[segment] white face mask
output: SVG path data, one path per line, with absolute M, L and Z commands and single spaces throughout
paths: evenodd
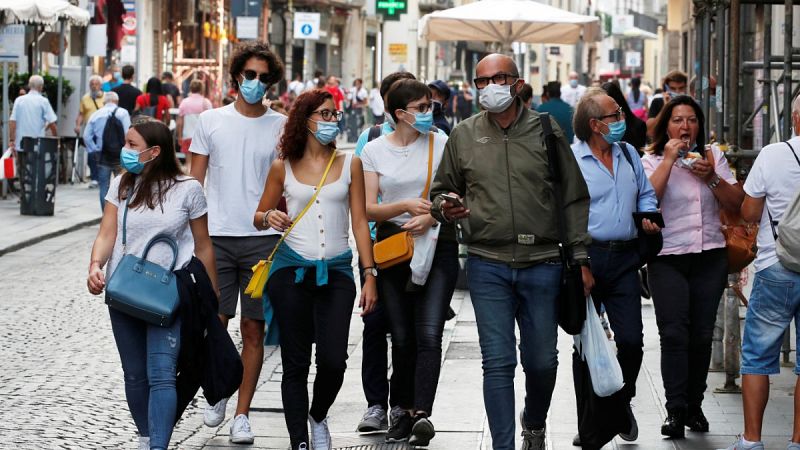
M 492 83 L 479 90 L 479 102 L 486 110 L 492 113 L 500 113 L 508 109 L 514 100 L 514 96 L 511 95 L 511 85 L 499 85 Z

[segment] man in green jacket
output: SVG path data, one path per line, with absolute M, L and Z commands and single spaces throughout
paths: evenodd
M 524 107 L 516 96 L 524 83 L 512 58 L 493 53 L 481 60 L 476 68 L 475 86 L 479 89 L 479 100 L 485 111 L 462 122 L 452 131 L 432 188 L 432 214 L 440 221 L 459 220 L 463 241 L 468 247 L 469 288 L 478 326 L 484 371 L 484 399 L 494 450 L 512 450 L 515 444 L 514 374 L 517 363 L 514 322 L 519 323 L 521 360 L 526 376 L 525 407 L 520 414 L 524 440 L 522 450 L 544 449 L 546 419 L 556 379 L 557 361 L 557 304 L 562 266 L 559 258 L 557 209 L 548 170 L 549 166 L 539 114 Z M 589 194 L 579 167 L 562 131 L 553 119 L 553 128 L 558 138 L 559 165 L 564 183 L 563 190 L 567 235 L 578 261 L 587 265 Z M 445 199 L 444 195 L 457 197 L 462 206 Z

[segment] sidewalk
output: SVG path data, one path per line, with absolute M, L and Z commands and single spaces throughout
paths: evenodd
M 491 440 L 483 406 L 481 360 L 474 315 L 467 291 L 457 291 L 451 304 L 458 317 L 446 323 L 444 335 L 444 361 L 432 419 L 438 434 L 428 448 L 432 450 L 473 449 L 491 449 Z M 741 395 L 714 394 L 712 390 L 724 384 L 724 373 L 710 373 L 704 409 L 709 419 L 711 432 L 706 434 L 688 432 L 685 440 L 670 441 L 661 438 L 660 426 L 666 415 L 660 372 L 660 359 L 658 335 L 652 302 L 645 301 L 643 307 L 645 326 L 645 354 L 643 366 L 637 384 L 634 412 L 638 419 L 640 433 L 638 441 L 629 444 L 617 438 L 605 449 L 714 449 L 727 447 L 742 430 Z M 229 443 L 230 420 L 236 403 L 233 399 L 228 403 L 228 419 L 215 431 L 215 435 L 202 444 L 200 434 L 182 443 L 181 448 L 194 448 L 199 445 L 208 450 L 228 450 L 232 448 L 287 449 L 289 445 L 280 398 L 281 367 L 279 350 L 275 350 L 266 359 L 250 417 L 257 437 L 254 446 L 240 446 Z M 343 388 L 329 414 L 334 446 L 338 449 L 379 450 L 406 449 L 406 445 L 384 445 L 382 435 L 360 437 L 354 430 L 366 406 L 360 380 L 362 322 L 354 310 L 351 323 L 348 367 Z M 559 342 L 559 371 L 548 424 L 548 449 L 572 449 L 571 441 L 578 430 L 571 369 L 571 337 L 561 332 Z M 781 374 L 772 378 L 771 396 L 764 423 L 764 439 L 767 449 L 784 449 L 791 434 L 793 411 L 793 391 L 796 378 L 789 368 L 782 368 Z M 524 375 L 519 368 L 516 379 L 518 408 L 522 406 Z
M 88 183 L 78 183 L 73 185 L 67 184 L 59 184 L 56 189 L 55 208 L 54 216 L 26 216 L 20 215 L 20 209 L 19 198 L 10 192 L 6 199 L 0 199 L 0 252 L 0 256 L 26 247 L 36 243 L 89 225 L 99 223 L 101 216 L 99 197 L 99 192 L 97 188 L 88 189 Z

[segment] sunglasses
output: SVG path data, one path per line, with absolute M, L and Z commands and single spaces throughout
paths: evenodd
M 270 85 L 270 73 L 264 73 L 258 74 L 252 70 L 245 70 L 241 73 L 246 80 L 252 80 L 257 77 L 260 82 L 266 85 Z
M 485 88 L 490 82 L 499 85 L 505 85 L 509 83 L 509 81 L 513 82 L 520 78 L 518 77 L 520 76 L 503 73 L 499 73 L 489 77 L 482 77 L 474 78 L 473 81 L 476 88 L 481 89 Z

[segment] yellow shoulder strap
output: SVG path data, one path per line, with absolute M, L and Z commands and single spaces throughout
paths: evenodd
M 432 173 L 434 154 L 433 149 L 434 151 L 434 134 L 429 132 L 429 146 L 428 165 L 428 169 L 426 183 L 421 198 L 427 199 L 432 179 Z

